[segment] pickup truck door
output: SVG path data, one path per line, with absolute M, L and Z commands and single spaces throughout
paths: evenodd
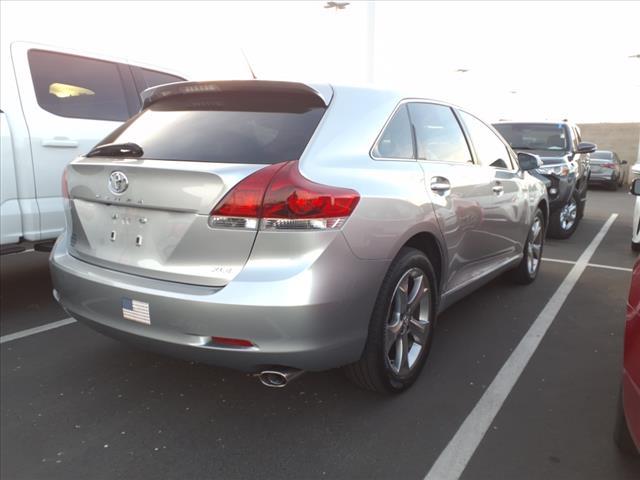
M 49 50 L 27 44 L 12 44 L 11 52 L 22 108 L 29 133 L 35 185 L 36 201 L 40 219 L 40 237 L 32 240 L 54 238 L 64 229 L 64 214 L 61 187 L 61 179 L 64 168 L 73 158 L 88 151 L 99 141 L 139 109 L 139 102 L 129 66 L 124 64 Z
M 22 235 L 22 218 L 18 197 L 13 148 L 10 128 L 4 112 L 0 111 L 0 147 L 1 151 L 0 160 L 0 213 L 0 245 L 17 243 Z

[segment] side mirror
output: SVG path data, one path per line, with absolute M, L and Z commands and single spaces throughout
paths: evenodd
M 541 167 L 543 163 L 538 155 L 533 154 L 525 152 L 518 152 L 517 157 L 520 170 L 524 171 L 528 171 L 537 169 Z
M 630 189 L 630 193 L 637 196 L 640 196 L 640 179 L 636 178 L 631 184 Z
M 597 145 L 593 143 L 587 142 L 580 142 L 577 147 L 576 153 L 585 154 L 592 153 L 596 151 L 597 149 Z

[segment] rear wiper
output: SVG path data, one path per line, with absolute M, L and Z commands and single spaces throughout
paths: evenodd
M 143 151 L 141 147 L 135 143 L 128 142 L 130 143 L 117 143 L 105 144 L 94 147 L 86 156 L 87 157 L 103 156 L 116 157 L 140 157 L 143 155 Z

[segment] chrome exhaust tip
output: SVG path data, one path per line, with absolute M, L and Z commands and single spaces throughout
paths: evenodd
M 292 381 L 302 375 L 305 371 L 291 368 L 281 368 L 283 369 L 262 370 L 258 375 L 260 382 L 264 385 L 271 388 L 282 388 L 288 385 Z

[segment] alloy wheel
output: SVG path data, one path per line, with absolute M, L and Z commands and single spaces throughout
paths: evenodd
M 566 231 L 571 229 L 575 223 L 577 218 L 577 204 L 576 199 L 572 197 L 568 203 L 564 206 L 562 208 L 560 212 L 560 224 L 562 229 Z
M 537 215 L 536 217 L 530 231 L 530 239 L 527 245 L 527 269 L 529 274 L 533 276 L 536 272 L 541 259 L 543 238 L 543 227 L 541 218 Z
M 394 290 L 386 326 L 384 350 L 388 364 L 393 372 L 399 376 L 406 376 L 411 372 L 427 343 L 431 331 L 429 282 L 426 274 L 419 268 L 414 267 L 407 271 L 401 278 Z

